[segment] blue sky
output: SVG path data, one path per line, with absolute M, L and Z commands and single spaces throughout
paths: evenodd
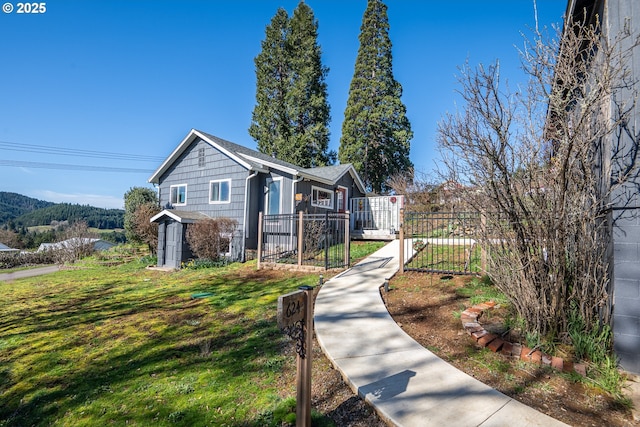
M 299 0 L 47 0 L 44 14 L 17 14 L 17 1 L 11 0 L 13 13 L 0 13 L 0 86 L 0 189 L 54 202 L 79 203 L 108 208 L 122 208 L 124 193 L 133 186 L 148 186 L 147 179 L 193 127 L 251 148 L 256 146 L 247 131 L 255 101 L 255 77 L 254 58 L 260 51 L 265 29 L 280 6 L 291 15 Z M 414 133 L 410 157 L 419 172 L 429 172 L 437 161 L 436 125 L 447 111 L 455 110 L 458 67 L 468 61 L 472 65 L 500 60 L 502 73 L 513 84 L 522 81 L 517 48 L 534 25 L 534 0 L 386 0 L 393 46 L 393 71 L 404 90 L 403 98 Z M 332 119 L 330 149 L 338 150 L 344 111 L 358 47 L 358 35 L 367 0 L 306 0 L 319 23 L 319 38 L 324 65 L 330 68 L 327 80 Z M 560 23 L 567 2 L 560 0 L 536 0 L 540 27 Z

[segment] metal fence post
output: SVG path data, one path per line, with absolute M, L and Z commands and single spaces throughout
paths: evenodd
M 327 211 L 325 212 L 324 231 L 324 251 L 325 255 L 324 259 L 325 263 L 325 270 L 329 270 L 329 243 L 330 237 L 329 216 L 329 212 Z
M 304 231 L 304 213 L 300 210 L 298 217 L 299 221 L 298 222 L 298 239 L 297 243 L 298 253 L 297 262 L 298 260 L 298 266 L 302 266 L 303 255 L 304 247 L 304 241 L 303 237 Z
M 258 225 L 258 242 L 257 253 L 257 269 L 261 268 L 262 253 L 263 239 L 263 233 L 262 235 L 263 227 L 263 212 L 259 212 Z
M 344 249 L 345 247 L 344 256 L 344 265 L 349 268 L 350 264 L 350 212 L 348 209 L 345 213 L 344 224 L 345 229 L 344 236 Z
M 399 240 L 400 251 L 399 256 L 399 268 L 400 274 L 404 274 L 404 222 L 405 218 L 404 213 L 404 208 L 400 208 Z

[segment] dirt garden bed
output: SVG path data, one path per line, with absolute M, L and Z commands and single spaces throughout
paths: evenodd
M 417 341 L 443 359 L 482 382 L 523 403 L 572 426 L 610 426 L 619 427 L 636 425 L 630 410 L 616 402 L 613 398 L 596 387 L 579 380 L 579 374 L 574 371 L 563 372 L 544 364 L 524 361 L 517 357 L 508 357 L 499 351 L 495 352 L 480 344 L 463 327 L 461 319 L 465 310 L 472 306 L 468 297 L 462 296 L 456 291 L 472 278 L 465 276 L 454 276 L 447 280 L 441 280 L 442 276 L 419 273 L 408 273 L 396 276 L 391 282 L 390 292 L 382 294 L 388 310 L 400 326 Z M 481 323 L 483 328 L 501 335 L 507 314 L 506 310 L 498 305 L 482 314 Z M 564 355 L 567 361 L 571 355 Z

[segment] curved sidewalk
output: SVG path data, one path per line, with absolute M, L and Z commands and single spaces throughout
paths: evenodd
M 314 316 L 316 336 L 324 352 L 352 389 L 373 406 L 382 418 L 393 425 L 410 427 L 419 426 L 538 426 L 553 427 L 566 425 L 499 392 L 458 370 L 423 347 L 406 334 L 389 315 L 380 294 L 380 287 L 398 271 L 398 240 L 392 242 L 352 268 L 326 282 L 317 295 Z

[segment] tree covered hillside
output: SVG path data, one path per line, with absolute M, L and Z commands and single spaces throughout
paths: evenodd
M 0 225 L 27 213 L 54 205 L 52 202 L 43 201 L 15 193 L 7 192 L 0 192 Z
M 28 227 L 42 225 L 49 225 L 53 223 L 67 221 L 71 223 L 78 221 L 85 221 L 89 227 L 94 227 L 100 229 L 124 228 L 124 210 L 99 208 L 91 206 L 65 203 L 57 204 L 38 200 L 14 193 L 0 192 L 0 226 L 11 221 L 15 226 Z

